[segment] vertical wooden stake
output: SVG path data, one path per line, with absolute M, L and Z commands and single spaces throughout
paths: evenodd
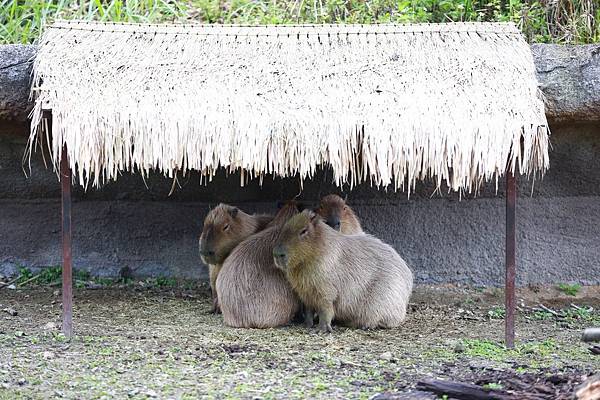
M 507 348 L 514 348 L 515 332 L 515 316 L 516 302 L 515 287 L 516 265 L 516 200 L 517 196 L 516 179 L 515 175 L 507 170 L 506 187 L 506 264 L 505 289 L 505 343 Z
M 68 162 L 67 149 L 65 144 L 62 150 L 60 166 L 61 199 L 62 207 L 62 256 L 63 260 L 62 271 L 62 309 L 63 313 L 62 332 L 67 338 L 71 338 L 73 333 L 72 324 L 72 305 L 73 301 L 72 288 L 72 257 L 71 234 L 71 171 Z

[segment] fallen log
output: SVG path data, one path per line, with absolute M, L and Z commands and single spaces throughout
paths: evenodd
M 600 44 L 574 46 L 542 44 L 533 44 L 532 48 L 538 79 L 545 98 L 547 116 L 550 122 L 600 122 Z M 31 107 L 29 100 L 30 79 L 32 60 L 35 55 L 36 47 L 32 45 L 0 45 L 0 133 L 6 132 L 22 134 L 28 134 L 27 118 Z
M 491 389 L 486 389 L 480 386 L 472 384 L 441 380 L 424 380 L 418 382 L 416 386 L 417 390 L 425 391 L 434 393 L 440 396 L 446 395 L 451 398 L 462 400 L 504 400 L 515 399 L 511 396 Z

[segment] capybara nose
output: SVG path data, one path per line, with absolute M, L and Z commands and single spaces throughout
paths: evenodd
M 275 249 L 277 250 L 274 250 L 273 254 L 276 259 L 281 259 L 285 258 L 286 255 L 285 254 L 283 251 L 279 250 Z
M 337 231 L 340 231 L 341 225 L 341 223 L 339 219 L 330 219 L 327 223 L 328 225 Z
M 200 254 L 205 257 L 211 257 L 215 255 L 215 252 L 211 250 L 203 249 L 201 247 L 200 252 Z
M 281 266 L 285 265 L 287 255 L 284 248 L 281 246 L 276 246 L 273 251 L 273 258 L 274 256 L 275 263 Z

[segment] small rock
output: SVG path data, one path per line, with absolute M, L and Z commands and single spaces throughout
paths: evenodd
M 7 383 L 4 382 L 0 384 L 0 388 L 1 387 L 4 389 L 9 389 L 10 387 L 11 386 Z
M 57 330 L 58 327 L 57 324 L 51 321 L 45 324 L 43 329 L 46 330 L 52 331 Z
M 14 335 L 17 337 L 21 337 L 25 336 L 25 333 L 22 331 L 15 331 Z
M 53 353 L 50 351 L 45 351 L 42 353 L 42 357 L 45 359 L 50 359 L 54 358 L 54 353 Z
M 17 316 L 18 314 L 18 313 L 14 308 L 9 307 L 5 308 L 2 310 L 12 316 Z
M 137 388 L 134 388 L 134 389 L 128 392 L 128 396 L 131 397 L 135 396 L 141 391 Z
M 13 290 L 17 289 L 15 288 L 17 287 L 13 284 L 10 285 L 6 288 Z
M 148 389 L 145 394 L 150 397 L 157 397 L 157 395 L 156 391 L 152 390 L 153 389 Z
M 458 342 L 454 347 L 453 351 L 456 353 L 464 353 L 466 350 L 465 346 L 462 342 Z
M 388 361 L 392 360 L 393 356 L 394 355 L 390 352 L 385 352 L 381 354 L 379 358 L 380 358 L 380 360 Z
M 19 378 L 17 382 L 18 384 L 18 385 L 22 386 L 26 384 L 27 383 L 25 379 L 23 378 Z
M 60 294 L 60 290 L 55 290 L 54 292 L 53 290 L 53 295 L 55 296 L 59 296 Z
M 104 288 L 104 286 L 100 284 L 96 283 L 92 281 L 89 281 L 85 283 L 85 287 L 86 289 L 95 290 Z

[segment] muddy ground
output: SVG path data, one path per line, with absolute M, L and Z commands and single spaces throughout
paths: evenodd
M 324 335 L 296 326 L 268 330 L 234 329 L 225 327 L 220 316 L 209 314 L 209 298 L 206 286 L 184 285 L 175 287 L 134 283 L 128 285 L 76 290 L 74 316 L 76 337 L 69 342 L 59 333 L 61 302 L 59 290 L 52 286 L 0 289 L 0 399 L 61 397 L 74 399 L 115 398 L 347 398 L 437 398 L 432 395 L 415 393 L 415 385 L 421 379 L 438 378 L 478 384 L 490 390 L 522 398 L 527 394 L 538 399 L 569 398 L 575 385 L 600 368 L 600 356 L 594 356 L 580 339 L 583 328 L 600 324 L 600 289 L 583 287 L 576 296 L 569 296 L 553 288 L 527 288 L 519 292 L 520 313 L 517 323 L 517 349 L 508 351 L 502 346 L 503 326 L 502 291 L 497 289 L 474 289 L 455 287 L 419 287 L 413 295 L 409 317 L 401 330 L 364 331 L 336 327 L 332 335 Z

